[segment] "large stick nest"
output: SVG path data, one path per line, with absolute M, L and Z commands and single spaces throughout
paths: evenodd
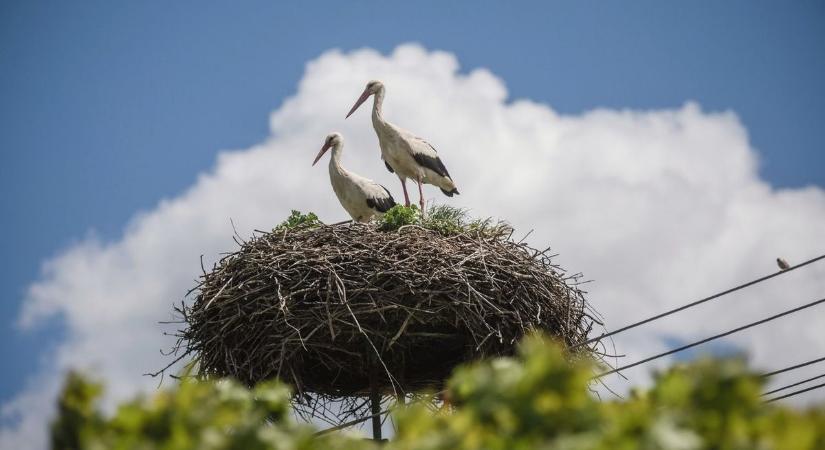
M 181 308 L 186 327 L 181 336 L 185 351 L 196 354 L 201 374 L 234 377 L 250 385 L 275 376 L 295 386 L 299 393 L 312 393 L 327 397 L 363 396 L 374 386 L 384 394 L 399 394 L 439 388 L 457 364 L 488 356 L 513 354 L 515 343 L 530 330 L 542 330 L 572 348 L 585 341 L 594 322 L 576 282 L 551 262 L 551 255 L 512 239 L 512 229 L 505 226 L 466 228 L 449 235 L 411 224 L 389 232 L 372 223 L 278 229 L 257 235 L 220 260 L 211 272 L 203 274 L 192 306 Z M 588 351 L 588 346 L 580 346 L 578 351 Z

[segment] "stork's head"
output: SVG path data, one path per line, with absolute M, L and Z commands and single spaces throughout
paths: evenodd
M 373 94 L 377 93 L 380 89 L 384 87 L 383 83 L 379 80 L 372 80 L 367 83 L 365 90 L 371 92 L 369 93 Z
M 346 118 L 347 118 L 363 103 L 372 95 L 377 93 L 383 90 L 384 86 L 382 82 L 378 80 L 370 80 L 367 84 L 364 90 L 361 95 L 347 115 Z
M 313 166 L 317 163 L 327 150 L 331 148 L 336 148 L 343 144 L 343 136 L 339 133 L 335 132 L 330 134 L 326 137 L 325 142 L 323 146 L 317 155 L 312 164 Z

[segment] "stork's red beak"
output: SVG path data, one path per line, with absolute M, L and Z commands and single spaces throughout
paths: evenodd
M 317 155 L 312 164 L 313 167 L 321 158 L 324 154 L 331 146 L 329 142 L 326 142 Z
M 354 105 L 347 115 L 346 118 L 347 118 L 352 114 L 353 114 L 358 107 L 368 99 L 371 94 L 369 91 L 369 89 L 365 89 L 364 91 Z

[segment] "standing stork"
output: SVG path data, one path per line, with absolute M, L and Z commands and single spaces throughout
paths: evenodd
M 426 141 L 384 120 L 382 113 L 382 105 L 385 93 L 385 87 L 381 81 L 374 80 L 369 82 L 363 92 L 347 115 L 347 119 L 354 111 L 372 95 L 375 95 L 372 112 L 372 123 L 378 137 L 382 158 L 388 170 L 395 173 L 401 181 L 405 199 L 405 206 L 410 206 L 410 201 L 406 186 L 406 178 L 412 178 L 418 185 L 421 211 L 425 208 L 422 187 L 422 183 L 438 186 L 444 194 L 450 197 L 459 193 L 445 166 L 438 156 L 437 152 L 433 146 Z
M 324 144 L 312 164 L 314 166 L 321 158 L 327 150 L 332 149 L 332 154 L 329 165 L 329 173 L 332 187 L 342 206 L 356 222 L 366 222 L 374 216 L 380 216 L 397 204 L 386 188 L 371 180 L 346 170 L 341 164 L 341 156 L 343 145 L 343 137 L 338 133 L 332 133 L 327 136 Z

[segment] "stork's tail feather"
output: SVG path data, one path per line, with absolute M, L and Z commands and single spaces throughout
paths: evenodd
M 386 195 L 382 197 L 367 198 L 366 203 L 368 207 L 375 210 L 380 213 L 384 213 L 396 205 L 396 203 L 394 199 L 390 193 L 387 188 L 382 185 L 378 185 L 383 189 Z
M 453 195 L 460 195 L 459 190 L 458 192 L 457 188 L 453 188 L 453 190 L 452 191 L 448 191 L 444 189 L 441 189 L 444 194 L 449 197 L 453 197 Z

